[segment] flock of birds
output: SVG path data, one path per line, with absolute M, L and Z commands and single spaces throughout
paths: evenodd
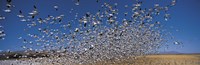
M 19 10 L 19 14 L 17 16 L 23 24 L 23 22 L 27 22 L 27 28 L 23 30 L 26 32 L 28 37 L 19 37 L 18 39 L 23 41 L 24 45 L 20 47 L 26 50 L 27 55 L 29 51 L 36 51 L 36 53 L 41 53 L 46 52 L 51 59 L 55 59 L 50 63 L 72 62 L 70 63 L 93 63 L 98 61 L 111 60 L 119 60 L 126 57 L 133 57 L 143 55 L 154 52 L 163 45 L 165 40 L 162 28 L 162 22 L 154 21 L 154 17 L 160 16 L 160 12 L 165 13 L 163 16 L 166 21 L 170 18 L 170 14 L 167 13 L 168 9 L 176 4 L 176 0 L 172 0 L 170 4 L 166 6 L 161 6 L 158 4 L 154 4 L 154 7 L 150 8 L 142 8 L 143 2 L 136 0 L 132 6 L 126 5 L 125 4 L 124 8 L 129 9 L 128 11 L 123 13 L 124 15 L 121 21 L 120 19 L 119 21 L 118 14 L 122 14 L 117 7 L 118 5 L 117 3 L 113 4 L 105 3 L 100 6 L 103 8 L 95 13 L 88 12 L 83 16 L 79 18 L 78 15 L 80 13 L 76 13 L 74 20 L 67 21 L 63 20 L 66 14 L 61 14 L 57 16 L 48 15 L 44 18 L 40 18 L 37 6 L 33 4 L 33 9 L 28 15 L 21 10 Z M 3 11 L 6 13 L 10 13 L 15 6 L 13 5 L 11 0 L 7 0 L 6 9 Z M 3 26 L 0 26 L 0 39 L 5 39 L 6 33 L 4 33 Z M 60 7 L 56 5 L 51 8 L 54 8 L 57 12 Z M 80 0 L 75 1 L 75 5 L 80 6 Z M 1 15 L 0 15 L 0 21 L 7 18 Z M 42 61 L 37 62 L 44 62 L 44 60 L 40 60 Z M 101 1 L 96 0 L 97 3 Z M 31 30 L 35 31 L 37 32 L 32 32 Z M 180 44 L 177 41 L 176 44 Z M 45 62 L 51 62 L 47 60 Z M 70 10 L 73 11 L 73 9 Z

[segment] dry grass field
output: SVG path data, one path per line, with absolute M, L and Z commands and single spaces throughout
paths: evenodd
M 92 64 L 90 65 L 200 65 L 200 55 L 148 55 L 150 56 L 142 57 L 138 57 L 135 59 L 131 58 L 127 60 L 116 62 L 118 63 L 108 63 L 110 62 L 106 63 L 102 63 Z

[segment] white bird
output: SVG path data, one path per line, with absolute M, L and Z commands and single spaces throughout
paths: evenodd
M 4 16 L 0 15 L 0 20 L 4 20 L 6 18 Z

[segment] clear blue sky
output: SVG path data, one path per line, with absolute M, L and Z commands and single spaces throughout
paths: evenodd
M 95 12 L 101 9 L 101 4 L 103 4 L 103 2 L 118 3 L 119 8 L 119 12 L 124 10 L 124 8 L 123 8 L 125 4 L 131 5 L 133 1 L 131 0 L 102 0 L 98 3 L 97 4 L 95 0 L 80 0 L 80 6 L 76 6 L 72 0 L 25 0 L 21 1 L 17 0 L 13 0 L 12 4 L 14 4 L 16 8 L 12 8 L 12 13 L 7 13 L 3 12 L 3 8 L 5 10 L 6 0 L 1 0 L 0 3 L 0 15 L 5 16 L 7 20 L 0 20 L 0 24 L 5 27 L 4 28 L 6 35 L 5 40 L 0 40 L 0 50 L 8 50 L 6 49 L 15 50 L 20 50 L 22 44 L 23 44 L 21 40 L 18 40 L 18 37 L 21 36 L 25 35 L 24 31 L 22 30 L 26 27 L 26 23 L 20 22 L 18 17 L 17 16 L 17 15 L 21 9 L 23 13 L 27 14 L 33 10 L 33 5 L 36 5 L 39 11 L 40 12 L 39 17 L 45 17 L 50 14 L 51 15 L 56 15 L 65 14 L 65 19 L 63 20 L 68 20 L 73 19 L 74 16 L 77 11 L 81 17 L 83 15 L 87 12 Z M 183 42 L 183 48 L 179 48 L 177 49 L 178 46 L 171 45 L 174 43 L 168 43 L 171 44 L 169 49 L 167 50 L 170 51 L 175 51 L 187 53 L 196 53 L 196 52 L 200 53 L 200 7 L 199 0 L 178 0 L 176 6 L 172 7 L 169 11 L 171 15 L 171 19 L 166 23 L 166 27 L 171 27 L 171 26 L 175 27 L 173 29 L 169 28 L 170 32 L 172 32 L 173 36 L 175 36 L 175 40 L 176 39 L 182 42 Z M 146 4 L 142 7 L 151 7 L 154 5 L 151 3 L 155 3 L 157 2 L 162 4 L 160 5 L 166 5 L 164 4 L 169 3 L 169 0 L 153 0 L 155 1 L 144 0 L 144 4 Z M 59 10 L 57 11 L 53 8 L 54 4 L 59 6 Z M 68 13 L 71 9 L 72 8 L 74 9 L 74 13 L 70 14 Z M 179 32 L 175 32 L 178 28 Z

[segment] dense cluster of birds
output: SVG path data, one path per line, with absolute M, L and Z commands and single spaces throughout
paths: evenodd
M 98 61 L 111 60 L 119 60 L 126 57 L 133 57 L 143 55 L 154 52 L 164 44 L 164 36 L 162 28 L 162 22 L 152 20 L 159 15 L 164 12 L 163 19 L 167 21 L 171 17 L 167 12 L 169 8 L 175 5 L 176 0 L 172 0 L 171 4 L 167 6 L 161 6 L 158 4 L 154 4 L 154 7 L 150 8 L 142 8 L 143 2 L 137 0 L 132 6 L 128 5 L 125 5 L 124 8 L 129 9 L 127 12 L 123 12 L 124 18 L 118 18 L 118 15 L 121 13 L 117 7 L 118 5 L 117 3 L 113 4 L 105 3 L 100 6 L 103 8 L 95 13 L 88 12 L 83 16 L 79 18 L 78 15 L 80 13 L 76 13 L 74 20 L 66 21 L 62 21 L 66 14 L 61 14 L 57 16 L 47 15 L 47 17 L 41 18 L 37 15 L 41 14 L 39 13 L 36 5 L 33 5 L 33 10 L 27 15 L 20 10 L 17 16 L 21 22 L 27 22 L 27 28 L 23 30 L 26 32 L 28 37 L 19 37 L 18 39 L 22 40 L 24 44 L 21 48 L 26 49 L 27 55 L 29 51 L 36 51 L 36 53 L 41 53 L 46 52 L 50 58 L 55 58 L 50 62 L 54 63 L 55 62 L 59 63 L 63 62 L 80 63 L 93 63 Z M 7 13 L 11 12 L 11 10 L 14 6 L 11 0 L 7 0 L 7 9 L 3 10 Z M 3 30 L 0 29 L 0 39 L 4 39 L 5 34 Z M 80 6 L 80 0 L 76 0 L 74 5 Z M 59 6 L 54 4 L 53 8 L 57 11 L 59 10 Z M 0 15 L 0 21 L 6 18 Z M 96 0 L 97 4 L 100 0 Z M 51 61 L 47 60 L 45 62 L 49 62 Z M 37 32 L 31 32 L 35 30 Z M 179 44 L 177 41 L 175 44 Z M 44 62 L 42 59 L 40 62 Z

